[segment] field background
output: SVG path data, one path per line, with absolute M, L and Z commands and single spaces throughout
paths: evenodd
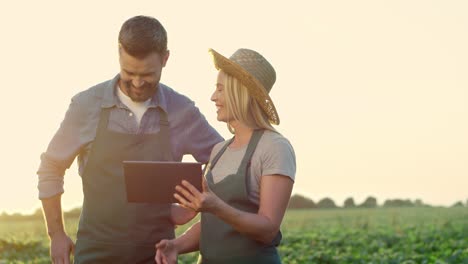
M 468 264 L 468 208 L 464 207 L 444 208 L 422 207 L 411 208 L 365 208 L 343 209 L 293 209 L 288 210 L 282 225 L 283 238 L 279 250 L 284 264 L 305 263 L 445 263 Z M 0 263 L 49 263 L 48 250 L 48 239 L 45 232 L 44 224 L 41 218 L 26 220 L 0 220 Z M 74 238 L 77 229 L 78 217 L 66 217 L 67 232 Z M 179 257 L 179 263 L 194 263 L 198 255 L 194 253 Z M 178 227 L 177 234 L 182 233 L 189 225 Z

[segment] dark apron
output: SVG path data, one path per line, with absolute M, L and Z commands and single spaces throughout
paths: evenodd
M 208 264 L 214 263 L 219 264 L 241 263 L 246 264 L 251 263 L 260 264 L 281 263 L 276 247 L 279 243 L 281 239 L 281 232 L 279 232 L 273 241 L 269 244 L 265 244 L 250 238 L 238 232 L 231 226 L 212 214 L 208 213 L 202 213 L 201 220 L 201 228 L 200 247 L 201 259 L 199 263 Z M 209 167 L 206 175 L 208 184 L 212 191 L 225 202 L 234 207 L 240 210 L 257 214 L 259 207 L 248 199 L 248 186 L 250 175 L 250 161 L 260 138 L 263 134 L 264 130 L 255 130 L 250 140 L 245 154 L 236 174 L 229 175 L 218 183 L 214 184 L 212 174 Z M 210 166 L 213 168 L 228 146 L 232 142 L 232 138 L 219 152 L 214 158 Z
M 128 203 L 126 199 L 122 161 L 127 160 L 141 160 L 164 161 L 173 160 L 169 140 L 169 126 L 166 113 L 158 107 L 160 118 L 160 131 L 155 134 L 127 134 L 114 132 L 107 129 L 110 109 L 102 109 L 96 135 L 88 161 L 82 176 L 84 199 L 77 237 L 75 252 L 75 263 L 154 263 L 155 249 L 155 243 L 164 238 L 174 238 L 174 227 L 170 219 L 170 204 L 163 205 L 140 203 Z M 155 192 L 158 186 L 154 186 Z

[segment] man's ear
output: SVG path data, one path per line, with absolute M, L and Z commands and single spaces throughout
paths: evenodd
M 170 52 L 171 51 L 167 50 L 163 58 L 163 67 L 165 67 L 170 55 Z

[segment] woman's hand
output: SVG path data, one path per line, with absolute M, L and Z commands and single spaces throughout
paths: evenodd
M 181 185 L 177 185 L 175 189 L 177 192 L 173 195 L 179 202 L 183 206 L 187 208 L 191 209 L 197 212 L 214 212 L 219 206 L 222 200 L 211 191 L 205 179 L 203 178 L 202 186 L 203 188 L 203 192 L 201 192 L 188 182 L 183 180 Z
M 168 240 L 164 239 L 155 245 L 156 251 L 155 260 L 157 264 L 175 264 L 177 263 L 177 259 L 178 253 L 174 244 L 173 240 Z

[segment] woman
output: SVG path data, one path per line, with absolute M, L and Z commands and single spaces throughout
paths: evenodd
M 276 247 L 281 239 L 280 226 L 292 191 L 295 174 L 295 157 L 293 149 L 288 140 L 273 128 L 272 124 L 279 124 L 279 118 L 274 105 L 268 94 L 277 78 L 274 69 L 264 57 L 253 50 L 239 49 L 229 59 L 210 49 L 216 67 L 219 71 L 215 90 L 211 98 L 217 108 L 217 120 L 227 123 L 228 129 L 235 135 L 232 139 L 218 144 L 213 149 L 209 163 L 205 168 L 202 192 L 184 180 L 178 187 L 174 196 L 182 206 L 202 213 L 200 222 L 196 223 L 186 232 L 177 239 L 160 241 L 156 246 L 156 263 L 175 263 L 179 254 L 200 250 L 201 256 L 200 263 L 281 263 Z

